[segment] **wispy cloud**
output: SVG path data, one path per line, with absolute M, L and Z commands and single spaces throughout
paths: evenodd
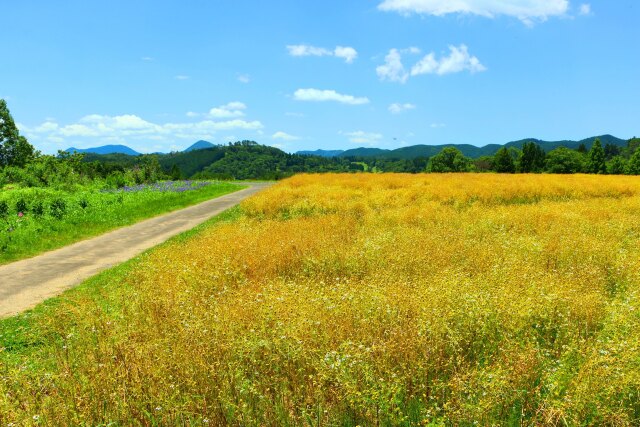
M 486 67 L 480 63 L 478 58 L 469 54 L 468 49 L 466 45 L 457 46 L 449 46 L 450 55 L 437 59 L 433 52 L 425 56 L 416 64 L 411 68 L 411 75 L 415 76 L 423 74 L 435 74 L 442 75 L 467 71 L 473 73 L 486 71 Z
M 277 140 L 292 141 L 301 139 L 299 137 L 292 135 L 289 134 L 282 131 L 276 131 L 271 137 L 272 139 Z
M 151 62 L 155 60 L 153 57 L 147 56 L 145 56 L 141 58 L 141 60 L 147 62 Z
M 379 10 L 399 13 L 405 15 L 415 14 L 439 16 L 450 14 L 471 14 L 491 18 L 501 15 L 515 17 L 527 25 L 531 25 L 536 21 L 544 21 L 550 17 L 566 15 L 569 7 L 569 0 L 563 0 L 454 0 L 383 0 L 378 6 Z
M 401 59 L 401 54 L 399 50 L 394 48 L 389 51 L 389 52 L 385 57 L 385 63 L 376 68 L 376 73 L 380 79 L 395 82 L 405 83 L 409 77 L 409 73 L 405 69 Z
M 247 107 L 244 103 L 235 101 L 211 109 L 207 115 L 211 118 L 235 118 L 244 116 L 244 111 Z
M 586 4 L 581 4 L 579 8 L 579 14 L 584 16 L 593 14 L 592 13 L 591 6 L 592 5 L 584 3 Z
M 240 74 L 237 76 L 237 80 L 242 83 L 246 84 L 250 83 L 251 80 L 249 75 L 247 74 Z
M 358 54 L 356 50 L 352 47 L 340 46 L 336 46 L 335 49 L 330 49 L 308 45 L 301 44 L 299 45 L 288 45 L 286 47 L 290 55 L 299 57 L 306 56 L 334 56 L 345 60 L 346 63 L 352 63 L 357 58 Z
M 176 75 L 174 78 L 177 80 L 186 80 L 190 79 L 190 76 L 186 75 Z
M 392 103 L 388 108 L 389 112 L 393 114 L 399 114 L 405 111 L 414 109 L 417 107 L 413 104 L 409 103 Z
M 383 138 L 383 134 L 371 132 L 367 132 L 360 130 L 357 131 L 347 132 L 340 132 L 340 134 L 347 136 L 350 142 L 360 144 L 364 144 L 371 145 L 377 143 Z
M 370 103 L 369 99 L 365 97 L 356 97 L 351 95 L 341 94 L 333 90 L 322 90 L 311 88 L 306 89 L 297 89 L 294 94 L 294 99 L 299 101 L 322 102 L 332 101 L 350 105 L 360 105 Z
M 469 54 L 467 46 L 463 44 L 459 46 L 449 46 L 449 55 L 438 58 L 434 52 L 427 54 L 407 71 L 402 61 L 402 53 L 405 52 L 414 54 L 420 51 L 418 48 L 400 49 L 392 48 L 385 57 L 385 62 L 376 68 L 376 72 L 380 80 L 395 82 L 404 83 L 408 80 L 410 76 L 417 76 L 423 74 L 433 74 L 442 75 L 467 71 L 473 73 L 485 71 L 486 67 L 482 64 L 478 58 Z

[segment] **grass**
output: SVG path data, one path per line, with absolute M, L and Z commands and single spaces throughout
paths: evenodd
M 242 186 L 227 183 L 215 182 L 200 188 L 182 192 L 149 190 L 104 192 L 94 189 L 69 192 L 47 189 L 20 189 L 8 191 L 0 196 L 0 204 L 5 202 L 8 209 L 7 215 L 0 215 L 0 265 L 26 258 L 119 228 L 161 214 L 189 206 L 213 198 L 239 190 Z
M 23 315 L 0 322 L 0 414 L 0 423 L 62 425 L 456 425 L 637 425 L 640 419 L 640 230 L 636 216 L 640 209 L 640 180 L 634 177 L 457 175 L 303 175 L 288 179 L 249 199 L 222 220 L 182 236 Z

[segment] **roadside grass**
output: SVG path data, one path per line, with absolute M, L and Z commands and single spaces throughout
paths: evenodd
M 4 200 L 10 211 L 0 219 L 0 265 L 27 258 L 74 243 L 81 240 L 99 235 L 117 228 L 133 224 L 142 220 L 189 206 L 245 188 L 243 185 L 221 182 L 214 182 L 209 185 L 191 191 L 179 192 L 155 191 L 123 192 L 102 192 L 96 189 L 89 189 L 71 192 L 42 189 L 18 189 L 9 191 L 0 196 L 0 205 Z M 20 210 L 20 203 L 23 203 L 24 209 Z
M 211 223 L 178 237 L 22 315 L 0 322 L 0 409 L 0 425 L 279 425 L 302 426 L 639 425 L 640 416 L 640 281 L 640 181 L 635 177 L 455 175 L 389 175 L 300 175 L 284 181 L 260 193 Z

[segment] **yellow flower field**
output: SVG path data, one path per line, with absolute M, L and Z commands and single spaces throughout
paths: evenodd
M 330 175 L 300 175 L 284 181 L 244 202 L 237 217 L 163 246 L 140 258 L 121 274 L 106 275 L 95 289 L 71 292 L 12 332 L 13 340 L 33 344 L 0 352 L 0 424 L 91 425 L 423 425 L 640 425 L 640 178 L 616 176 L 494 175 L 475 174 L 423 175 Z M 0 339 L 10 333 L 0 327 Z

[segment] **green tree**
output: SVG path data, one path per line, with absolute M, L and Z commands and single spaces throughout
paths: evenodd
M 533 142 L 524 142 L 522 149 L 522 155 L 519 164 L 519 171 L 523 173 L 531 173 L 540 172 L 544 169 L 546 153 L 544 151 L 541 146 Z
M 605 158 L 605 153 L 603 148 L 599 139 L 596 139 L 593 144 L 588 154 L 587 163 L 587 172 L 594 174 L 603 174 L 607 173 L 606 163 Z
M 28 162 L 34 158 L 35 154 L 34 148 L 24 137 L 19 135 L 19 132 L 11 115 L 4 99 L 0 99 L 0 167 L 13 166 L 23 167 Z
M 464 156 L 461 151 L 454 147 L 446 147 L 430 159 L 427 170 L 430 172 L 444 173 L 442 172 L 467 172 L 471 170 L 471 160 Z
M 607 173 L 614 175 L 621 175 L 626 173 L 627 168 L 626 159 L 622 156 L 618 155 L 613 157 L 607 164 Z
M 179 166 L 177 164 L 173 164 L 170 171 L 170 175 L 173 180 L 178 180 L 182 179 L 182 173 Z
M 581 143 L 577 149 L 576 151 L 577 151 L 582 154 L 586 154 L 588 150 L 587 149 L 585 144 L 583 143 Z
M 494 157 L 494 170 L 499 173 L 515 173 L 516 169 L 516 165 L 512 156 L 508 149 L 505 147 L 501 147 L 496 153 Z
M 633 175 L 640 175 L 640 149 L 636 149 L 629 161 L 627 167 L 627 173 Z
M 547 154 L 545 163 L 547 171 L 551 173 L 565 174 L 578 173 L 583 171 L 584 167 L 584 156 L 577 151 L 569 149 L 565 147 L 558 147 Z

